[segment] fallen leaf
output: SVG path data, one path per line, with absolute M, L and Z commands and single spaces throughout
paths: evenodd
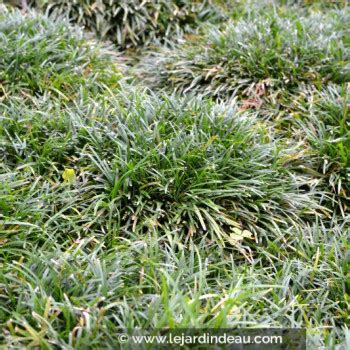
M 73 169 L 68 168 L 63 171 L 62 178 L 63 178 L 65 182 L 71 183 L 76 181 L 76 177 L 75 170 Z

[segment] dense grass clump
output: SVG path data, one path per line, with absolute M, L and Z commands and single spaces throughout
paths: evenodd
M 32 12 L 24 16 L 18 11 L 5 10 L 0 15 L 0 79 L 2 86 L 0 93 L 4 97 L 21 91 L 23 97 L 27 94 L 42 94 L 46 91 L 66 96 L 69 100 L 79 89 L 84 89 L 92 93 L 97 91 L 100 83 L 117 86 L 120 76 L 117 67 L 106 54 L 96 48 L 96 44 L 85 39 L 81 30 L 70 26 L 67 22 L 59 19 L 55 20 Z
M 267 8 L 266 11 L 256 11 L 255 15 L 251 14 L 245 18 L 223 24 L 222 29 L 209 27 L 206 34 L 202 36 L 195 36 L 182 44 L 176 45 L 172 48 L 163 48 L 159 52 L 153 53 L 140 64 L 138 72 L 141 78 L 146 78 L 152 87 L 170 87 L 183 92 L 195 92 L 217 97 L 228 97 L 239 91 L 248 95 L 254 85 L 263 83 L 271 90 L 294 86 L 303 81 L 317 85 L 331 81 L 336 82 L 344 82 L 350 79 L 349 61 L 350 53 L 348 35 L 350 19 L 349 10 L 330 10 L 326 13 L 312 12 L 308 15 L 291 9 L 286 14 L 278 15 Z
M 298 118 L 293 122 L 297 124 L 294 130 L 300 130 L 315 154 L 319 159 L 317 171 L 328 179 L 333 189 L 333 192 L 348 200 L 350 199 L 350 184 L 349 180 L 350 162 L 350 125 L 349 121 L 350 105 L 350 98 L 349 89 L 345 86 L 339 86 L 333 85 L 319 92 L 312 89 L 305 90 L 303 96 L 296 105 Z
M 274 14 L 241 3 L 236 9 L 229 26 L 202 37 L 197 44 L 193 38 L 168 52 L 182 54 L 191 60 L 179 61 L 166 73 L 160 59 L 156 85 L 190 92 L 187 96 L 151 90 L 127 76 L 122 80 L 111 48 L 87 39 L 84 33 L 61 20 L 50 16 L 5 10 L 0 17 L 0 348 L 53 349 L 119 349 L 118 332 L 136 329 L 270 327 L 306 327 L 308 348 L 350 349 L 349 332 L 350 319 L 349 112 L 347 9 L 324 11 L 329 5 L 303 9 L 287 0 L 290 7 L 280 7 L 276 1 Z M 236 91 L 255 97 L 228 99 Z M 221 102 L 204 95 L 222 97 Z M 187 56 L 191 45 L 195 56 Z M 133 72 L 123 68 L 124 75 Z
M 239 115 L 237 111 L 199 99 L 183 100 L 170 97 L 159 98 L 139 91 L 130 98 L 119 94 L 97 101 L 92 108 L 84 102 L 64 110 L 54 109 L 48 104 L 36 102 L 28 106 L 15 100 L 2 106 L 2 161 L 13 169 L 23 164 L 29 164 L 36 173 L 59 179 L 65 167 L 76 169 L 76 173 L 87 181 L 86 186 L 96 194 L 87 210 L 101 210 L 101 217 L 110 216 L 121 231 L 132 231 L 145 232 L 155 226 L 162 231 L 171 231 L 192 236 L 207 234 L 219 242 L 229 241 L 235 246 L 245 235 L 260 241 L 262 237 L 297 224 L 307 214 L 317 213 L 317 192 L 306 177 L 292 175 L 284 165 L 289 156 L 277 142 L 271 143 L 264 126 L 259 124 L 254 116 L 247 114 Z M 84 207 L 77 210 L 85 212 Z
M 56 13 L 66 15 L 74 22 L 96 32 L 101 37 L 108 37 L 121 47 L 133 47 L 147 44 L 157 39 L 163 40 L 186 32 L 193 31 L 198 22 L 210 19 L 221 18 L 224 14 L 215 0 L 196 1 L 180 0 L 173 0 L 129 1 L 125 0 L 111 1 L 106 0 L 97 2 L 91 0 L 77 1 L 59 1 L 35 0 L 33 3 L 38 7 L 46 10 L 51 13 Z

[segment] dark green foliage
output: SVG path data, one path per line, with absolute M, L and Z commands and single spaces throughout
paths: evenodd
M 298 129 L 301 127 L 315 153 L 319 158 L 319 172 L 325 174 L 329 180 L 335 193 L 339 194 L 342 198 L 350 199 L 350 180 L 349 176 L 350 172 L 350 95 L 347 86 L 331 86 L 320 92 L 309 90 L 305 91 L 305 99 L 298 104 L 300 119 L 296 121 Z
M 117 329 L 284 327 L 307 327 L 308 349 L 349 349 L 350 299 L 349 135 L 348 32 L 348 10 L 329 10 L 333 5 L 291 6 L 272 6 L 260 1 L 248 6 L 246 2 L 225 4 L 232 15 L 229 26 L 211 30 L 197 41 L 197 37 L 183 36 L 184 43 L 169 52 L 169 61 L 178 63 L 163 68 L 163 50 L 157 69 L 148 62 L 141 74 L 162 71 L 152 79 L 159 85 L 186 91 L 188 96 L 151 91 L 144 86 L 132 87 L 136 81 L 122 79 L 119 70 L 121 57 L 110 47 L 98 45 L 60 19 L 31 13 L 10 12 L 0 5 L 0 152 L 0 349 L 100 349 L 119 348 Z M 250 97 L 228 99 L 236 89 Z M 174 61 L 182 47 L 185 61 Z M 220 103 L 199 93 L 223 98 Z M 123 67 L 124 74 L 133 72 Z
M 250 236 L 260 240 L 277 228 L 277 221 L 280 228 L 297 224 L 305 214 L 318 211 L 317 195 L 303 189 L 308 183 L 308 178 L 294 177 L 283 166 L 285 154 L 277 143 L 271 144 L 266 136 L 266 129 L 251 115 L 239 115 L 237 111 L 214 105 L 201 99 L 188 101 L 172 98 L 157 98 L 137 90 L 137 97 L 127 98 L 117 94 L 98 101 L 92 110 L 84 102 L 63 112 L 51 105 L 49 99 L 43 104 L 37 101 L 28 106 L 15 100 L 2 107 L 3 119 L 1 131 L 3 136 L 2 150 L 4 164 L 13 168 L 21 164 L 30 163 L 33 170 L 45 176 L 61 176 L 56 172 L 66 167 L 94 174 L 89 185 L 100 194 L 95 205 L 106 215 L 113 217 L 120 230 L 142 232 L 155 226 L 162 231 L 175 230 L 180 234 L 201 235 L 209 233 L 218 242 L 231 241 L 230 234 L 234 233 L 231 244 L 235 245 L 243 230 Z M 100 190 L 102 183 L 104 191 Z
M 224 16 L 219 6 L 216 5 L 214 0 L 195 1 L 181 0 L 120 0 L 116 1 L 102 0 L 98 1 L 90 0 L 79 1 L 35 0 L 34 5 L 49 12 L 66 15 L 74 22 L 96 32 L 101 37 L 108 37 L 114 42 L 123 48 L 133 46 L 138 46 L 150 43 L 156 39 L 162 39 L 171 38 L 179 34 L 192 31 L 199 22 L 211 19 L 218 19 Z
M 350 81 L 350 72 L 349 61 L 350 57 L 349 36 L 350 11 L 347 9 L 330 11 L 326 13 L 313 12 L 309 15 L 303 15 L 290 9 L 288 13 L 279 17 L 270 10 L 260 11 L 236 22 L 225 23 L 223 29 L 209 28 L 204 36 L 190 38 L 187 42 L 172 48 L 165 48 L 143 60 L 137 69 L 137 73 L 142 79 L 146 78 L 150 85 L 158 88 L 169 87 L 184 92 L 190 91 L 218 97 L 228 97 L 239 91 L 247 94 L 252 90 L 252 86 L 263 82 L 272 90 L 294 86 L 302 82 L 306 82 L 318 85 L 331 81 L 340 83 Z
M 68 100 L 81 88 L 91 92 L 97 92 L 99 84 L 106 84 L 111 87 L 116 86 L 121 77 L 116 66 L 109 57 L 97 49 L 95 43 L 87 41 L 79 29 L 69 26 L 67 22 L 60 20 L 52 20 L 45 16 L 39 16 L 33 12 L 24 17 L 17 11 L 7 11 L 0 15 L 0 79 L 2 86 L 0 93 L 6 97 L 10 94 L 21 92 L 23 95 L 42 94 L 46 91 L 65 95 Z

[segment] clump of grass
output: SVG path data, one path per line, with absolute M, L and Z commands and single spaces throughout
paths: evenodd
M 317 208 L 315 193 L 305 191 L 309 178 L 293 177 L 283 166 L 283 159 L 277 142 L 271 143 L 266 137 L 266 130 L 257 123 L 253 115 L 240 115 L 233 110 L 226 110 L 224 106 L 214 106 L 202 99 L 182 100 L 169 98 L 159 100 L 150 98 L 143 94 L 127 101 L 125 107 L 114 99 L 115 106 L 105 115 L 118 116 L 111 125 L 111 116 L 105 125 L 96 126 L 90 132 L 96 132 L 100 135 L 106 134 L 107 130 L 118 130 L 118 133 L 110 131 L 108 137 L 109 147 L 101 147 L 104 142 L 101 136 L 89 154 L 99 174 L 103 174 L 110 198 L 114 202 L 125 221 L 127 229 L 141 230 L 156 226 L 193 235 L 210 232 L 217 240 L 227 236 L 227 232 L 235 232 L 239 235 L 242 229 L 247 229 L 257 237 L 264 232 L 276 232 L 277 226 L 291 226 L 302 217 L 304 211 L 311 213 Z M 116 154 L 108 154 L 108 149 L 119 150 Z
M 102 234 L 83 239 L 68 240 L 63 244 L 58 244 L 53 236 L 43 236 L 46 242 L 39 247 L 36 241 L 29 241 L 13 235 L 3 242 L 0 254 L 0 287 L 2 302 L 0 309 L 0 320 L 3 342 L 12 347 L 59 347 L 72 348 L 118 346 L 116 329 L 150 328 L 229 327 L 265 326 L 278 327 L 299 327 L 305 325 L 310 328 L 309 341 L 311 347 L 331 347 L 340 343 L 347 333 L 346 329 L 339 327 L 348 321 L 349 301 L 346 297 L 344 261 L 341 250 L 349 248 L 349 230 L 341 225 L 336 225 L 330 230 L 320 224 L 297 229 L 290 240 L 271 243 L 271 247 L 264 248 L 251 264 L 240 264 L 234 256 L 215 244 L 210 244 L 205 238 L 195 242 L 190 240 L 186 245 L 172 232 L 163 235 L 156 230 L 148 235 L 135 234 L 126 239 L 115 239 L 113 248 L 106 249 Z
M 90 0 L 78 1 L 58 1 L 36 0 L 31 3 L 51 13 L 67 15 L 73 21 L 95 32 L 99 37 L 108 37 L 123 48 L 132 47 L 148 44 L 157 39 L 168 39 L 183 33 L 193 31 L 198 22 L 213 19 L 218 19 L 224 16 L 219 4 L 214 0 L 197 1 L 177 0 L 126 1 L 128 0 L 109 1 L 107 0 L 96 2 Z
M 63 96 L 70 100 L 79 89 L 83 89 L 94 94 L 102 83 L 111 87 L 117 86 L 121 76 L 116 65 L 107 54 L 97 48 L 94 42 L 90 42 L 85 39 L 81 30 L 71 26 L 64 20 L 51 18 L 31 12 L 24 16 L 18 11 L 9 11 L 0 14 L 0 79 L 2 86 L 0 93 L 3 98 L 13 94 L 21 93 L 23 98 L 28 95 L 42 94 L 46 91 Z
M 297 104 L 299 118 L 293 122 L 298 125 L 295 128 L 301 129 L 304 136 L 311 147 L 314 151 L 314 155 L 318 158 L 318 166 L 315 170 L 326 176 L 335 194 L 346 200 L 350 200 L 350 185 L 349 181 L 350 165 L 350 126 L 349 122 L 350 104 L 349 92 L 346 86 L 339 86 L 333 85 L 319 92 L 310 89 L 305 91 L 303 100 Z
M 184 236 L 209 235 L 217 242 L 231 242 L 235 247 L 246 235 L 259 241 L 265 236 L 276 235 L 282 227 L 288 228 L 301 222 L 305 216 L 314 215 L 323 209 L 317 205 L 317 191 L 310 178 L 291 174 L 284 166 L 284 153 L 277 140 L 271 142 L 267 130 L 257 122 L 254 115 L 240 114 L 237 109 L 214 104 L 204 99 L 183 99 L 167 96 L 159 97 L 140 91 L 131 92 L 130 87 L 128 94 L 108 95 L 95 101 L 78 99 L 75 106 L 69 106 L 63 111 L 54 109 L 48 104 L 39 104 L 40 114 L 33 110 L 33 102 L 29 107 L 15 100 L 3 107 L 2 144 L 5 164 L 14 169 L 21 164 L 30 164 L 36 173 L 58 180 L 64 168 L 75 168 L 77 173 L 86 174 L 86 184 L 89 194 L 81 194 L 82 208 L 75 208 L 90 217 L 92 212 L 100 212 L 96 225 L 102 225 L 106 217 L 115 222 L 121 232 L 146 232 L 154 227 L 179 233 Z M 75 197 L 81 189 L 78 184 Z M 70 201 L 66 210 L 72 210 Z M 90 194 L 92 198 L 84 200 Z
M 313 85 L 301 84 L 298 88 L 290 90 L 284 89 L 268 96 L 269 100 L 264 98 L 258 108 L 260 117 L 273 128 L 275 135 L 285 142 L 285 147 L 290 152 L 289 168 L 295 171 L 308 173 L 317 178 L 325 185 L 325 192 L 332 193 L 332 197 L 338 200 L 330 205 L 334 209 L 334 204 L 340 199 L 344 205 L 342 211 L 347 210 L 349 197 L 349 163 L 350 155 L 348 151 L 349 145 L 349 113 L 350 109 L 349 88 L 348 84 L 329 84 L 320 89 Z
M 221 29 L 209 27 L 205 35 L 196 37 L 171 48 L 164 48 L 143 60 L 136 71 L 139 76 L 154 87 L 167 87 L 185 92 L 199 93 L 216 97 L 228 97 L 238 92 L 248 94 L 254 84 L 263 83 L 273 90 L 295 86 L 302 82 L 311 83 L 318 86 L 329 81 L 338 82 L 348 81 L 350 76 L 348 62 L 350 56 L 347 37 L 349 18 L 349 9 L 331 10 L 325 13 L 312 12 L 308 15 L 301 15 L 289 8 L 290 13 L 282 15 L 272 11 L 254 11 L 244 18 L 234 22 L 228 22 Z

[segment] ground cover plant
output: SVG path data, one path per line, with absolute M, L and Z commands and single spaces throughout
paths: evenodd
M 98 55 L 92 43 L 88 42 L 83 36 L 82 31 L 78 28 L 69 27 L 65 20 L 54 21 L 45 16 L 39 16 L 32 12 L 27 18 L 18 12 L 8 16 L 7 12 L 0 13 L 1 24 L 0 31 L 1 35 L 0 62 L 0 79 L 2 86 L 1 94 L 6 97 L 10 94 L 35 95 L 50 91 L 51 93 L 64 94 L 68 98 L 82 88 L 92 94 L 101 83 L 117 85 L 119 78 L 117 67 L 100 51 Z
M 168 1 L 164 0 L 132 1 L 123 0 L 119 1 L 93 1 L 89 0 L 83 1 L 56 1 L 36 0 L 32 2 L 37 8 L 45 10 L 51 13 L 62 14 L 68 14 L 71 20 L 95 32 L 101 37 L 108 37 L 122 47 L 135 47 L 151 43 L 155 40 L 162 40 L 193 31 L 198 22 L 210 20 L 217 21 L 225 16 L 224 12 L 224 8 L 220 2 L 213 0 L 197 1 L 175 0 Z
M 33 10 L 23 11 L 0 5 L 0 341 L 4 348 L 81 349 L 118 348 L 118 329 L 149 328 L 228 327 L 306 327 L 308 348 L 349 349 L 350 302 L 349 129 L 349 11 L 347 7 L 291 1 L 261 2 L 225 2 L 227 21 L 215 29 L 197 14 L 191 17 L 191 35 L 179 37 L 170 45 L 142 49 L 144 38 L 138 36 L 132 44 L 142 50 L 134 67 L 124 66 L 130 52 L 120 50 L 124 45 L 100 42 L 90 33 L 69 23 L 66 18 Z M 95 23 L 94 11 L 101 11 L 71 2 L 71 9 L 81 13 L 80 23 Z M 205 18 L 215 18 L 216 13 L 209 4 Z M 150 19 L 141 11 L 135 15 L 144 24 Z M 167 20 L 167 16 L 160 10 L 157 24 Z M 76 13 L 68 12 L 73 22 L 77 22 Z
M 167 87 L 186 92 L 196 92 L 216 97 L 230 97 L 238 91 L 248 94 L 253 84 L 264 83 L 270 88 L 292 87 L 301 82 L 310 82 L 317 86 L 330 81 L 339 83 L 348 81 L 350 76 L 349 65 L 349 9 L 330 10 L 325 13 L 315 12 L 306 15 L 301 11 L 290 12 L 278 14 L 276 10 L 264 7 L 252 18 L 248 16 L 226 23 L 222 27 L 210 26 L 204 34 L 192 37 L 188 40 L 171 48 L 162 48 L 157 52 L 153 52 L 141 62 L 139 69 L 140 76 L 149 80 L 149 85 L 160 88 Z
M 350 163 L 349 144 L 350 140 L 349 123 L 349 90 L 340 86 L 333 85 L 326 88 L 319 92 L 306 90 L 303 100 L 300 100 L 297 105 L 299 109 L 296 129 L 300 129 L 314 153 L 319 160 L 318 165 L 314 168 L 325 176 L 332 187 L 334 192 L 344 201 L 345 206 L 348 205 L 349 195 L 349 169 Z

